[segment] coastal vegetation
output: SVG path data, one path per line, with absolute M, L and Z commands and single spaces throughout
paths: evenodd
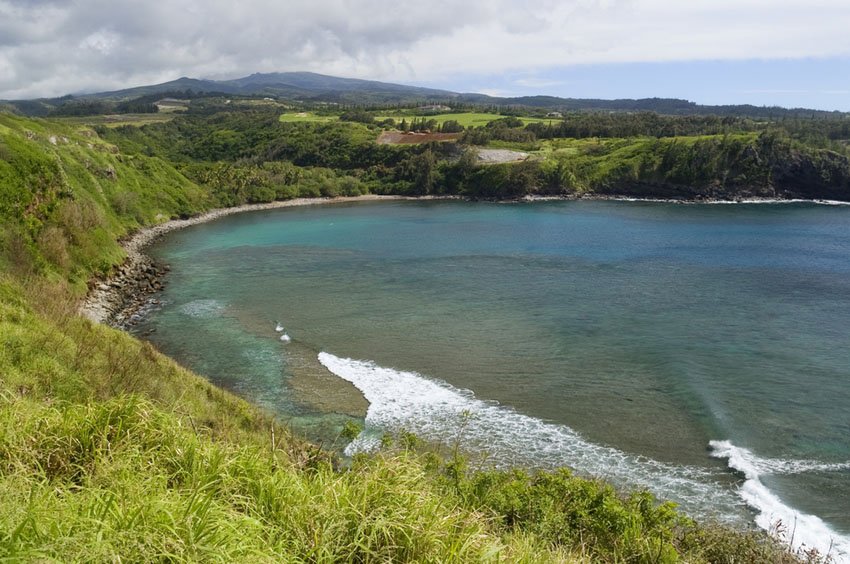
M 207 182 L 194 172 L 227 163 L 252 179 L 243 191 L 245 202 L 300 195 L 267 168 L 294 165 L 303 176 L 310 177 L 314 168 L 325 169 L 326 186 L 321 195 L 350 194 L 337 186 L 333 176 L 358 185 L 358 192 L 411 195 L 447 195 L 491 199 L 543 196 L 574 197 L 596 195 L 681 199 L 798 198 L 847 200 L 850 196 L 849 120 L 789 120 L 767 122 L 735 117 L 699 116 L 661 116 L 654 114 L 569 114 L 562 118 L 543 120 L 478 112 L 476 119 L 489 115 L 491 120 L 478 127 L 461 123 L 468 112 L 435 114 L 412 109 L 400 122 L 379 111 L 302 112 L 305 117 L 279 112 L 275 107 L 222 105 L 209 100 L 182 116 L 143 127 L 96 128 L 100 137 L 119 147 L 122 153 L 158 156 L 174 163 L 195 182 Z M 404 137 L 404 145 L 376 144 L 379 135 L 386 131 L 447 132 L 458 134 L 457 142 L 415 142 L 417 136 Z M 531 154 L 524 163 L 481 166 L 474 155 L 479 147 L 511 149 Z
M 719 130 L 681 118 L 663 118 L 658 128 L 678 123 L 684 130 L 667 137 L 656 128 L 623 137 L 580 134 L 564 139 L 503 115 L 466 133 L 487 145 L 527 150 L 532 158 L 516 164 L 481 165 L 466 142 L 402 146 L 375 144 L 382 125 L 354 121 L 282 122 L 279 107 L 205 100 L 166 122 L 111 127 L 68 120 L 40 120 L 0 113 L 0 506 L 0 560 L 342 561 L 505 562 L 772 562 L 821 561 L 819 554 L 794 554 L 780 540 L 763 533 L 697 523 L 644 492 L 621 493 L 600 481 L 576 476 L 567 470 L 549 473 L 496 470 L 472 464 L 455 451 L 435 449 L 411 436 L 388 437 L 383 452 L 346 462 L 295 437 L 270 415 L 217 388 L 126 333 L 88 321 L 77 314 L 77 305 L 92 284 L 100 284 L 126 257 L 118 241 L 139 228 L 225 206 L 292 198 L 366 194 L 455 195 L 476 198 L 516 198 L 526 196 L 638 195 L 681 199 L 796 196 L 849 199 L 850 167 L 841 127 L 767 124 L 736 120 Z M 635 128 L 633 116 L 621 123 L 601 116 L 599 128 Z

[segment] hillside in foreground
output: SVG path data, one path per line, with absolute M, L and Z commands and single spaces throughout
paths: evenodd
M 620 494 L 601 482 L 574 477 L 567 471 L 537 474 L 471 469 L 462 458 L 434 453 L 411 436 L 395 437 L 382 453 L 345 463 L 294 436 L 267 414 L 196 376 L 128 334 L 93 323 L 77 315 L 77 306 L 93 277 L 106 275 L 125 259 L 118 240 L 136 228 L 257 197 L 291 197 L 301 190 L 370 186 L 348 170 L 291 165 L 205 164 L 152 151 L 124 150 L 157 135 L 157 131 L 127 131 L 122 149 L 87 126 L 0 115 L 0 450 L 0 558 L 12 561 L 228 561 L 605 562 L 792 562 L 798 559 L 764 534 L 697 524 L 644 493 Z

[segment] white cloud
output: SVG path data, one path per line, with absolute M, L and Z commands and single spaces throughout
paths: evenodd
M 309 70 L 345 76 L 402 81 L 436 81 L 449 74 L 486 74 L 580 64 L 698 60 L 728 60 L 850 56 L 850 3 L 845 0 L 675 0 L 544 0 L 532 3 L 508 0 L 429 1 L 263 0 L 150 0 L 144 3 L 130 0 L 24 1 L 0 0 L 0 98 L 58 95 L 79 90 L 100 90 L 172 79 L 184 75 L 202 77 L 240 76 L 258 71 Z
M 120 38 L 114 33 L 104 30 L 100 30 L 85 37 L 80 43 L 80 47 L 84 49 L 91 49 L 103 55 L 108 55 L 115 47 L 118 43 Z

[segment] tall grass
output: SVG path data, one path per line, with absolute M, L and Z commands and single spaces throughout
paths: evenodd
M 0 517 L 0 558 L 60 558 L 64 560 L 206 560 L 229 561 L 251 559 L 283 561 L 496 561 L 508 548 L 487 529 L 487 521 L 431 487 L 417 465 L 395 460 L 376 459 L 341 473 L 325 463 L 299 472 L 285 453 L 255 445 L 242 446 L 209 440 L 146 400 L 132 395 L 93 404 L 48 406 L 23 399 L 4 402 L 0 415 L 1 494 L 5 508 Z

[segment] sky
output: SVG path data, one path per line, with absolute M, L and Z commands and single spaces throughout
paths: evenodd
M 707 104 L 744 103 L 850 111 L 850 0 L 421 0 L 55 0 L 0 0 L 0 99 L 19 99 L 109 90 L 167 81 L 183 76 L 218 79 L 241 77 L 255 72 L 303 71 L 506 96 L 540 94 L 568 97 L 618 98 L 675 97 Z

